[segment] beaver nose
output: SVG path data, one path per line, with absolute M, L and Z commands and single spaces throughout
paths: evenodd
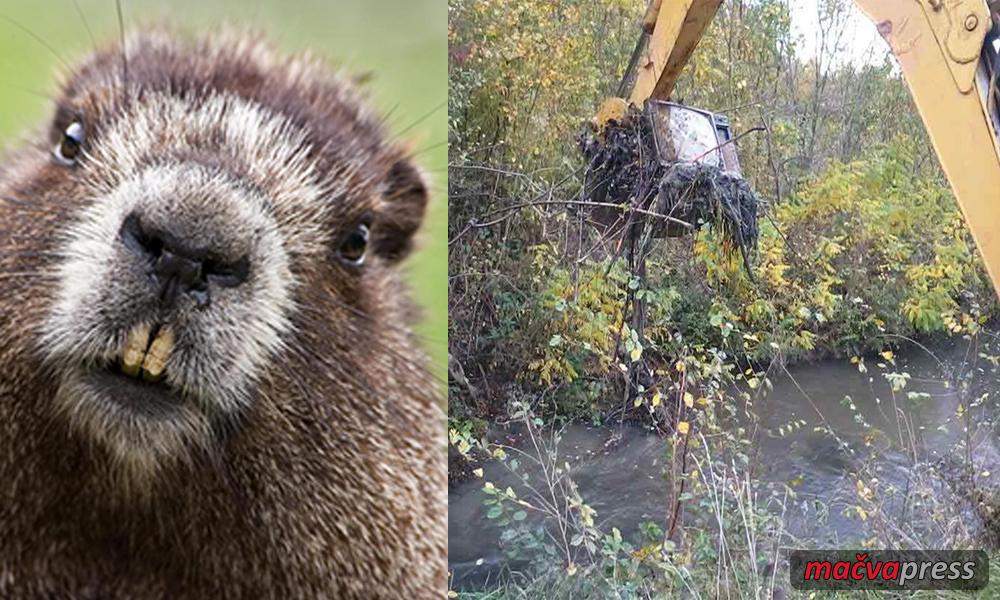
M 121 237 L 124 245 L 142 258 L 156 289 L 159 299 L 166 304 L 173 305 L 182 293 L 192 297 L 198 305 L 204 307 L 210 303 L 210 284 L 221 287 L 237 287 L 246 280 L 248 273 L 248 260 L 244 257 L 231 264 L 213 259 L 213 253 L 208 249 L 191 247 L 178 238 L 167 232 L 144 226 L 137 214 L 132 213 L 122 222 Z
M 168 303 L 173 303 L 180 292 L 190 292 L 201 304 L 208 298 L 202 298 L 207 292 L 207 285 L 202 276 L 202 262 L 196 259 L 189 258 L 170 250 L 167 246 L 163 245 L 159 256 L 153 265 L 152 274 L 158 285 L 160 298 Z

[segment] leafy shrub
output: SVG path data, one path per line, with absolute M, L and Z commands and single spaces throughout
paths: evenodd
M 955 322 L 982 322 L 996 310 L 992 289 L 950 189 L 945 182 L 912 174 L 913 157 L 901 141 L 872 151 L 862 161 L 832 164 L 786 203 L 776 206 L 763 230 L 754 284 L 750 282 L 729 257 L 724 255 L 710 232 L 695 244 L 695 254 L 709 282 L 719 292 L 711 319 L 720 324 L 720 335 L 741 351 L 758 359 L 773 355 L 779 348 L 792 357 L 821 352 L 842 355 L 881 349 L 888 344 L 888 336 L 908 336 L 962 331 Z M 740 336 L 723 336 L 726 325 L 734 327 Z

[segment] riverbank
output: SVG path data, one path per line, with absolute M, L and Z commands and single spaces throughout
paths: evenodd
M 450 561 L 454 590 L 499 590 L 544 578 L 575 589 L 574 579 L 593 579 L 586 585 L 609 593 L 621 585 L 666 590 L 698 585 L 722 564 L 743 578 L 739 585 L 772 586 L 762 572 L 782 565 L 792 547 L 983 547 L 995 543 L 988 499 L 1000 488 L 996 435 L 1000 406 L 991 391 L 1000 390 L 992 333 L 972 341 L 957 339 L 925 349 L 911 346 L 879 361 L 829 360 L 794 366 L 773 377 L 747 400 L 739 387 L 725 391 L 735 411 L 719 411 L 715 421 L 706 416 L 694 426 L 685 469 L 677 470 L 678 434 L 626 423 L 596 426 L 578 421 L 554 426 L 536 419 L 507 426 L 491 425 L 483 451 L 492 457 L 473 466 L 473 480 L 454 484 L 450 491 Z M 501 490 L 513 512 L 483 503 L 496 497 L 483 489 Z M 519 503 L 566 507 L 564 519 Z M 673 536 L 664 531 L 675 518 L 675 498 L 685 511 Z M 561 532 L 582 536 L 581 543 L 560 548 Z M 738 550 L 756 557 L 752 563 L 732 555 Z M 607 581 L 609 564 L 623 580 Z M 596 551 L 588 554 L 586 540 L 591 539 Z M 676 544 L 664 554 L 663 542 Z M 561 474 L 544 473 L 546 465 Z

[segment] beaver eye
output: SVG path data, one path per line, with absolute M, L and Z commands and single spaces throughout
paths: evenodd
M 54 150 L 54 156 L 57 162 L 65 166 L 71 166 L 75 164 L 82 151 L 85 133 L 83 126 L 79 121 L 73 121 L 64 131 L 62 139 Z
M 363 223 L 359 223 L 351 233 L 344 240 L 341 245 L 339 251 L 340 258 L 345 262 L 354 266 L 359 266 L 364 263 L 369 237 L 369 228 L 367 224 Z

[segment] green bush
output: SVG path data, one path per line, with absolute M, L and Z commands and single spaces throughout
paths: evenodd
M 780 350 L 790 356 L 824 354 L 847 355 L 883 349 L 893 337 L 964 332 L 995 314 L 994 292 L 948 185 L 934 177 L 914 175 L 913 157 L 903 142 L 872 149 L 861 161 L 831 164 L 788 201 L 773 208 L 769 221 L 764 224 L 754 283 L 723 253 L 710 232 L 695 243 L 695 254 L 708 281 L 718 293 L 712 315 L 722 315 L 722 327 L 731 324 L 737 336 L 727 335 L 728 345 L 754 358 L 768 358 Z

